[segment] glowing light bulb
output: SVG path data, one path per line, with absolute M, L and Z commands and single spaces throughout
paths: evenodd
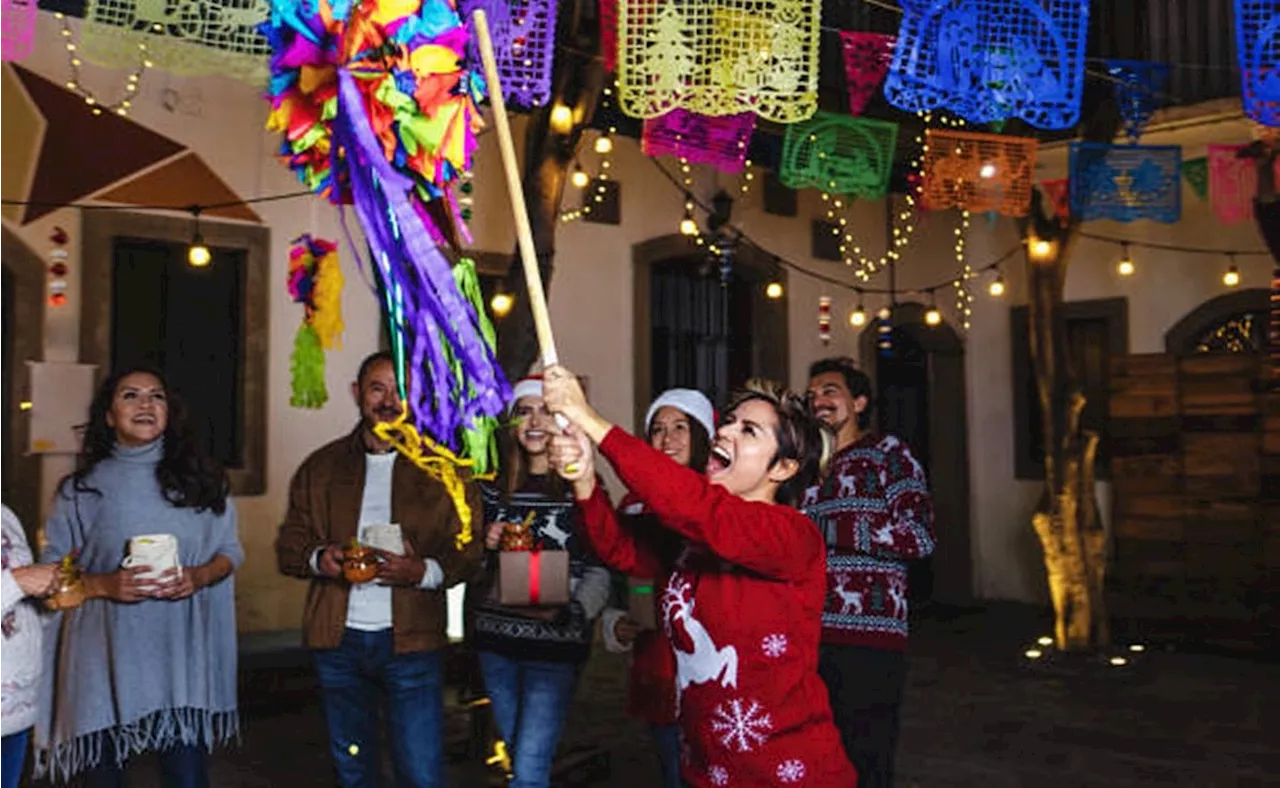
M 1113 666 L 1122 666 L 1127 664 L 1128 660 L 1123 657 L 1117 656 L 1110 658 L 1109 663 Z
M 192 244 L 189 246 L 187 255 L 189 265 L 193 267 L 200 268 L 206 267 L 211 263 L 212 257 L 209 247 L 205 245 L 200 235 L 198 233 L 193 239 Z
M 989 179 L 994 177 L 996 173 L 996 167 L 990 163 L 986 163 L 981 166 L 979 173 L 980 177 L 985 179 Z
M 1135 273 L 1136 269 L 1134 262 L 1126 255 L 1117 262 L 1117 267 L 1116 269 L 1118 274 L 1126 277 L 1131 276 Z
M 1052 637 L 1046 636 L 1042 636 L 1037 639 L 1037 644 L 1041 646 L 1047 646 L 1052 645 L 1053 641 Z
M 928 326 L 938 326 L 942 321 L 942 316 L 940 311 L 936 307 L 932 307 L 925 313 L 925 321 Z
M 686 216 L 681 222 L 679 227 L 681 235 L 690 236 L 694 236 L 698 234 L 698 228 L 697 224 L 693 218 Z
M 1032 260 L 1042 261 L 1046 260 L 1051 256 L 1053 249 L 1053 244 L 1049 241 L 1037 238 L 1032 238 L 1028 246 Z
M 867 322 L 867 314 L 864 308 L 860 305 L 849 315 L 849 321 L 852 327 L 863 327 Z
M 493 314 L 498 317 L 504 317 L 509 314 L 514 305 L 514 297 L 508 293 L 502 292 L 497 292 L 491 297 L 490 306 Z
M 576 168 L 571 176 L 571 181 L 574 186 L 580 189 L 585 187 L 590 183 L 590 178 L 585 171 L 580 168 Z
M 550 120 L 551 129 L 560 134 L 567 134 L 572 130 L 573 120 L 573 112 L 566 104 L 557 104 L 551 109 Z
M 998 275 L 990 284 L 988 289 L 989 293 L 993 297 L 1000 297 L 1004 295 L 1006 290 L 1005 284 L 1002 277 Z
M 1235 287 L 1239 285 L 1241 279 L 1239 270 L 1235 265 L 1231 265 L 1224 273 L 1222 277 L 1222 281 L 1225 286 L 1231 287 Z
M 1042 657 L 1043 652 L 1038 649 L 1029 649 L 1024 652 L 1024 656 L 1029 659 L 1033 660 Z
M 769 299 L 776 300 L 781 298 L 785 292 L 783 286 L 780 282 L 772 281 L 766 285 L 765 294 Z
M 594 147 L 595 152 L 602 155 L 610 153 L 613 149 L 613 144 L 610 135 L 601 135 L 595 140 Z

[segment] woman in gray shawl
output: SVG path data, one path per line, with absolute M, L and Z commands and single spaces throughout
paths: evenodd
M 225 474 L 196 451 L 185 425 L 181 406 L 158 371 L 137 367 L 113 374 L 96 393 L 76 472 L 62 481 L 46 531 L 45 562 L 75 553 L 85 574 L 86 602 L 63 616 L 57 637 L 46 637 L 52 702 L 36 730 L 36 772 L 60 780 L 83 772 L 87 788 L 121 785 L 124 766 L 131 756 L 150 750 L 159 753 L 164 788 L 203 788 L 208 785 L 207 752 L 238 735 L 236 627 L 232 573 L 244 559 Z M 159 534 L 175 536 L 179 567 L 161 571 L 123 559 L 140 538 Z

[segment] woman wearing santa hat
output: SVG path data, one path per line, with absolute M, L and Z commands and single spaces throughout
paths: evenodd
M 552 466 L 572 483 L 584 525 L 595 545 L 612 538 L 627 560 L 646 573 L 661 574 L 662 562 L 646 546 L 623 531 L 594 474 L 591 444 L 596 444 L 631 492 L 653 510 L 661 526 L 683 537 L 687 546 L 670 574 L 662 594 L 662 620 L 676 664 L 675 701 L 686 753 L 682 766 L 682 779 L 696 788 L 732 785 L 853 786 L 857 781 L 833 723 L 826 689 L 817 671 L 821 618 L 827 589 L 825 544 L 819 531 L 796 507 L 828 457 L 833 441 L 801 397 L 767 381 L 754 381 L 733 397 L 713 442 L 706 474 L 684 467 L 605 420 L 587 404 L 574 374 L 558 366 L 545 370 L 545 403 L 574 425 L 552 441 Z
M 659 756 L 663 788 L 681 788 L 679 731 L 674 701 L 675 667 L 670 645 L 662 629 L 643 630 L 622 610 L 608 609 L 602 617 L 602 634 L 607 649 L 616 652 L 632 651 L 627 711 L 650 725 Z M 655 514 L 638 498 L 628 492 L 617 509 L 622 531 L 588 531 L 593 550 L 607 565 L 623 573 L 649 580 L 652 588 L 662 588 L 683 547 L 684 539 L 655 522 Z M 710 440 L 714 430 L 714 409 L 704 394 L 691 389 L 675 388 L 665 391 L 650 404 L 645 420 L 645 432 L 650 446 L 682 465 L 704 473 L 710 453 Z M 658 577 L 645 576 L 620 540 L 612 537 L 622 532 L 645 544 L 647 552 L 657 556 L 665 571 Z
M 568 550 L 571 594 L 568 605 L 531 609 L 506 607 L 489 598 L 473 609 L 471 639 L 479 658 L 483 679 L 499 732 L 510 756 L 513 788 L 540 788 L 549 785 L 553 759 L 580 669 L 588 657 L 596 620 L 607 603 L 611 584 L 610 572 L 594 557 L 576 531 L 573 496 L 564 481 L 549 468 L 549 440 L 558 428 L 544 401 L 542 379 L 531 376 L 514 385 L 510 426 L 503 438 L 507 445 L 498 480 L 483 487 L 489 571 L 485 582 L 492 584 L 497 571 L 497 551 L 507 525 L 524 524 L 532 540 L 529 549 Z

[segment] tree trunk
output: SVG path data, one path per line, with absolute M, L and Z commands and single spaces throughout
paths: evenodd
M 583 22 L 583 0 L 561 0 L 556 34 L 557 54 L 551 97 L 547 103 L 530 114 L 524 143 L 523 189 L 544 289 L 550 298 L 559 208 L 568 171 L 576 156 L 583 132 L 595 111 L 605 78 L 602 62 L 595 54 L 599 39 L 593 20 Z M 514 308 L 499 324 L 498 359 L 504 372 L 512 382 L 526 375 L 540 353 L 517 246 L 505 284 L 508 292 L 515 296 Z M 562 103 L 573 110 L 575 122 L 569 134 L 559 134 L 550 127 L 551 108 Z
M 1096 500 L 1094 466 L 1099 436 L 1081 426 L 1080 420 L 1086 401 L 1071 362 L 1066 322 L 1062 308 L 1067 267 L 1081 221 L 1074 215 L 1062 223 L 1045 215 L 1039 191 L 1034 191 L 1030 215 L 1020 223 L 1027 243 L 1026 265 L 1028 286 L 1030 353 L 1042 415 L 1045 478 L 1044 491 L 1031 522 L 1042 545 L 1049 589 L 1055 615 L 1055 641 L 1060 650 L 1083 651 L 1106 646 L 1111 638 L 1104 597 L 1107 542 Z M 1094 108 L 1081 132 L 1084 140 L 1111 143 L 1120 126 L 1120 116 L 1114 100 L 1092 100 L 1087 95 L 1083 106 Z M 1047 255 L 1034 255 L 1030 244 L 1033 240 L 1048 241 L 1052 251 Z

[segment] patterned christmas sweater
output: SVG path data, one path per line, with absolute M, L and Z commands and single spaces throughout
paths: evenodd
M 607 604 L 611 587 L 611 575 L 578 535 L 574 522 L 575 508 L 571 496 L 554 497 L 548 493 L 552 486 L 546 476 L 531 475 L 523 488 L 506 497 L 495 486 L 482 486 L 486 523 L 503 522 L 523 523 L 532 513 L 531 527 L 537 549 L 566 550 L 570 553 L 570 602 L 554 620 L 546 621 L 530 618 L 489 600 L 487 588 L 476 589 L 484 595 L 473 611 L 471 640 L 477 650 L 497 652 L 518 659 L 582 663 L 588 658 L 594 631 L 594 622 Z M 485 583 L 491 583 L 497 574 L 497 553 L 489 552 L 486 557 L 488 571 Z
M 689 545 L 669 575 L 661 599 L 662 622 L 675 659 L 675 698 L 684 740 L 682 776 L 692 786 L 850 786 L 857 780 L 833 725 L 827 692 L 817 672 L 822 607 L 826 588 L 824 546 L 812 523 L 795 509 L 740 499 L 615 427 L 599 446 L 626 486 L 656 514 L 664 526 L 688 539 Z M 661 576 L 663 562 L 621 527 L 606 495 L 598 488 L 591 498 L 580 502 L 582 522 L 593 544 L 611 543 L 614 557 L 640 575 Z
M 825 478 L 806 492 L 803 509 L 818 526 L 827 544 L 827 591 L 822 634 L 823 642 L 903 651 L 907 636 L 907 561 L 928 557 L 934 549 L 933 510 L 924 470 L 903 442 L 892 436 L 864 435 L 834 456 Z

